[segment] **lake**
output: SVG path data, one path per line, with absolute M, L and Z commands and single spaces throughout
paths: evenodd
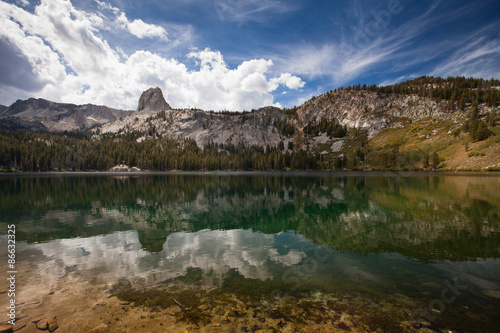
M 72 174 L 0 175 L 1 202 L 0 211 L 0 260 L 7 263 L 7 226 L 15 223 L 16 235 L 17 295 L 19 322 L 24 321 L 26 331 L 36 331 L 30 320 L 37 316 L 57 315 L 59 326 L 65 331 L 85 331 L 100 327 L 107 331 L 171 331 L 300 332 L 364 332 L 500 332 L 500 173 L 442 173 L 364 172 L 174 173 L 132 174 Z M 8 304 L 7 293 L 1 293 L 1 304 Z

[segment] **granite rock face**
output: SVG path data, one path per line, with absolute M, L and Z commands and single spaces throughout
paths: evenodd
M 201 110 L 189 109 L 173 109 L 143 114 L 139 113 L 102 125 L 99 129 L 100 133 L 117 133 L 125 129 L 144 133 L 153 132 L 161 137 L 182 138 L 194 139 L 200 148 L 211 142 L 219 144 L 230 144 L 237 145 L 241 143 L 247 146 L 256 145 L 263 146 L 276 145 L 283 140 L 285 145 L 293 138 L 283 136 L 274 124 L 279 120 L 284 121 L 285 115 L 281 109 L 273 107 L 266 107 L 246 113 L 214 113 Z M 140 140 L 147 138 L 143 136 Z
M 150 112 L 152 113 L 158 111 L 167 110 L 171 109 L 170 105 L 166 102 L 163 96 L 161 89 L 158 87 L 154 88 L 151 88 L 143 92 L 139 100 L 137 112 Z
M 171 109 L 165 101 L 159 88 L 151 88 L 142 94 L 137 111 L 129 116 L 103 125 L 99 128 L 100 133 L 117 133 L 125 130 L 146 133 L 175 138 L 190 138 L 195 140 L 198 146 L 202 147 L 211 142 L 218 144 L 276 146 L 282 141 L 286 147 L 289 142 L 295 140 L 293 136 L 283 134 L 276 124 L 285 123 L 293 126 L 295 133 L 302 133 L 309 122 L 318 123 L 322 118 L 337 119 L 341 125 L 351 128 L 366 129 L 370 139 L 386 128 L 402 126 L 401 123 L 406 120 L 416 120 L 428 117 L 464 117 L 466 110 L 449 114 L 443 111 L 443 104 L 436 103 L 433 99 L 412 95 L 379 94 L 366 91 L 345 91 L 331 92 L 312 98 L 293 111 L 270 107 L 265 107 L 245 113 L 225 113 L 211 112 L 195 109 Z M 312 147 L 325 143 L 328 138 L 309 138 L 309 146 L 306 141 L 300 148 L 308 150 Z M 336 143 L 342 148 L 342 142 Z
M 344 91 L 328 93 L 315 97 L 301 105 L 297 110 L 298 122 L 304 124 L 312 120 L 319 120 L 324 117 L 329 118 L 336 118 L 341 124 L 351 128 L 364 128 L 368 130 L 370 138 L 376 135 L 382 130 L 392 126 L 397 120 L 397 118 L 407 118 L 413 120 L 417 120 L 426 117 L 436 117 L 445 115 L 442 106 L 429 98 L 424 98 L 414 95 L 380 95 L 374 92 Z
M 4 109 L 0 108 L 0 129 L 10 131 L 13 126 L 15 130 L 32 131 L 44 131 L 43 127 L 51 131 L 66 131 L 87 129 L 94 126 L 117 120 L 119 118 L 131 114 L 131 112 L 93 104 L 79 105 L 63 103 L 58 103 L 43 99 L 30 98 L 26 100 L 18 100 L 9 107 Z
M 142 170 L 136 167 L 130 167 L 126 165 L 121 164 L 115 166 L 110 169 L 109 168 L 109 172 L 139 172 Z

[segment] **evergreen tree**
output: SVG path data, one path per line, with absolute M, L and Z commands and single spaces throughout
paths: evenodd
M 433 152 L 432 157 L 432 166 L 434 170 L 438 170 L 437 169 L 440 163 L 438 154 L 436 153 L 438 152 Z
M 488 130 L 486 124 L 482 121 L 480 121 L 477 126 L 477 128 L 474 134 L 474 138 L 472 138 L 476 141 L 480 141 L 485 140 L 490 136 L 492 135 L 492 132 Z
M 426 169 L 430 168 L 429 167 L 429 154 L 427 150 L 424 155 L 423 163 L 423 167 Z

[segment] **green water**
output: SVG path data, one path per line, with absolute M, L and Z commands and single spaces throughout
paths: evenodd
M 350 302 L 351 306 L 379 308 L 392 303 L 400 309 L 400 319 L 424 324 L 437 331 L 442 328 L 466 332 L 500 332 L 500 196 L 500 175 L 491 173 L 478 175 L 466 174 L 441 175 L 394 173 L 248 173 L 171 174 L 118 175 L 78 175 L 0 176 L 0 247 L 7 248 L 7 224 L 16 224 L 18 258 L 36 263 L 40 272 L 58 277 L 72 271 L 91 281 L 126 282 L 138 292 L 175 282 L 220 294 L 233 294 L 241 298 L 306 297 L 321 294 L 340 302 Z

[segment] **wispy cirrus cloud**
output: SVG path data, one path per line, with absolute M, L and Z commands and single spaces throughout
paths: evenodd
M 348 13 L 341 13 L 350 19 L 350 26 L 338 31 L 337 38 L 315 43 L 304 42 L 281 47 L 286 52 L 277 52 L 276 57 L 279 68 L 312 79 L 322 79 L 329 80 L 331 86 L 344 85 L 357 79 L 361 81 L 367 77 L 379 75 L 393 77 L 378 81 L 383 84 L 399 82 L 398 79 L 412 78 L 417 75 L 470 75 L 481 77 L 498 76 L 500 71 L 499 34 L 494 32 L 500 30 L 500 23 L 495 23 L 485 27 L 481 25 L 475 29 L 466 31 L 444 31 L 441 25 L 463 19 L 478 7 L 477 3 L 467 4 L 457 8 L 442 8 L 448 4 L 438 1 L 434 1 L 414 15 L 411 1 L 399 1 L 399 7 L 390 12 L 390 8 L 378 5 L 368 6 L 363 1 L 351 1 Z
M 213 0 L 212 3 L 220 19 L 242 22 L 249 21 L 256 21 L 261 22 L 267 20 L 275 15 L 289 12 L 297 10 L 299 7 L 297 3 L 287 2 L 280 0 L 249 0 L 245 1 L 237 0 Z
M 326 76 L 332 80 L 334 85 L 341 85 L 354 79 L 373 67 L 390 60 L 398 57 L 398 53 L 406 43 L 417 36 L 420 30 L 427 25 L 422 19 L 436 8 L 431 8 L 420 17 L 407 22 L 399 29 L 395 30 L 388 25 L 392 17 L 397 14 L 390 14 L 388 10 L 383 9 L 386 16 L 381 16 L 377 13 L 369 18 L 370 9 L 360 5 L 358 1 L 353 1 L 351 5 L 347 16 L 352 20 L 350 29 L 343 29 L 338 35 L 336 39 L 317 44 L 305 43 L 298 45 L 289 45 L 282 47 L 287 51 L 278 55 L 280 65 L 293 72 L 311 78 Z M 405 8 L 401 5 L 397 12 L 402 12 Z M 387 23 L 379 22 L 382 18 Z M 377 28 L 371 28 L 372 23 Z
M 386 86 L 393 85 L 406 80 L 410 80 L 419 77 L 419 75 L 413 74 L 408 74 L 410 75 L 405 75 L 398 77 L 394 79 L 386 80 L 380 83 L 379 85 L 382 86 Z
M 495 24 L 465 38 L 444 62 L 435 67 L 430 75 L 439 76 L 458 76 L 492 78 L 496 78 L 500 77 L 500 35 L 495 38 L 488 38 L 482 32 L 489 29 L 499 31 L 500 29 L 500 24 Z

